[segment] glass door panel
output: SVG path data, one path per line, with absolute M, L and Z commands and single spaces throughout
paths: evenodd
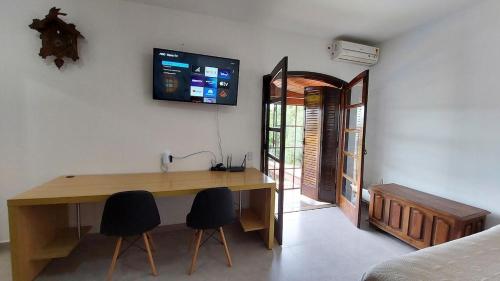
M 263 154 L 263 163 L 261 166 L 264 173 L 270 177 L 276 182 L 275 207 L 275 236 L 279 244 L 282 244 L 283 226 L 283 214 L 285 167 L 285 142 L 289 144 L 296 141 L 287 141 L 286 121 L 287 67 L 287 57 L 284 57 L 275 68 L 265 81 L 264 89 L 263 104 L 263 144 L 262 148 Z
M 338 184 L 341 188 L 338 194 L 338 203 L 340 208 L 351 221 L 358 227 L 360 222 L 360 215 L 361 195 L 363 183 L 364 144 L 366 109 L 368 90 L 368 71 L 365 71 L 352 80 L 343 90 L 341 105 L 342 109 L 341 136 L 339 157 L 340 161 L 340 167 L 338 177 Z

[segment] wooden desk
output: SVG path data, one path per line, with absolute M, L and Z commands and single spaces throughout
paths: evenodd
M 54 258 L 67 257 L 79 242 L 78 231 L 76 227 L 69 227 L 69 204 L 75 204 L 105 201 L 111 194 L 122 191 L 133 190 L 146 190 L 151 192 L 157 197 L 186 195 L 195 194 L 201 190 L 208 188 L 224 186 L 228 187 L 233 191 L 250 190 L 249 208 L 242 211 L 240 222 L 245 231 L 254 231 L 259 230 L 268 249 L 272 249 L 274 240 L 274 222 L 275 182 L 254 168 L 250 168 L 243 172 L 237 173 L 204 171 L 186 172 L 152 173 L 100 175 L 80 175 L 72 177 L 63 176 L 16 196 L 8 201 L 12 268 L 13 281 L 33 280 L 48 263 Z M 91 227 L 82 227 L 80 230 L 82 235 L 89 231 Z

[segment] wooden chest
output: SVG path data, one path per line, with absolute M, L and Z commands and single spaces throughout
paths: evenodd
M 420 249 L 436 245 L 476 233 L 484 230 L 485 220 L 488 211 L 443 198 L 395 184 L 385 184 L 371 187 L 369 191 L 371 196 L 369 210 L 369 220 L 371 224 L 391 234 L 413 246 Z

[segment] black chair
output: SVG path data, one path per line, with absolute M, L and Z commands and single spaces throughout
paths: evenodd
M 195 243 L 195 247 L 189 274 L 191 274 L 195 270 L 198 253 L 204 231 L 211 229 L 216 229 L 203 243 L 204 243 L 218 231 L 220 235 L 220 243 L 223 244 L 228 264 L 231 268 L 232 263 L 222 226 L 233 223 L 236 217 L 234 209 L 232 192 L 228 188 L 222 187 L 204 190 L 198 193 L 195 198 L 190 212 L 187 216 L 186 220 L 187 226 L 196 230 L 194 235 L 192 244 Z
M 140 237 L 134 241 L 120 254 L 122 242 L 126 236 L 142 236 L 147 252 L 153 275 L 158 275 L 151 251 L 153 244 L 152 238 L 149 232 L 161 223 L 160 217 L 154 197 L 150 192 L 144 191 L 127 191 L 113 194 L 107 200 L 104 209 L 101 224 L 100 233 L 109 236 L 118 236 L 118 237 L 111 265 L 108 272 L 107 280 L 111 280 L 116 264 L 117 258 L 132 246 Z

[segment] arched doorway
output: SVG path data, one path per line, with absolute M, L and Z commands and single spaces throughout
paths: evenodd
M 359 225 L 359 209 L 361 202 L 361 194 L 364 153 L 364 143 L 368 78 L 367 70 L 349 82 L 326 74 L 302 71 L 287 71 L 288 60 L 286 56 L 275 68 L 271 74 L 263 77 L 261 170 L 277 181 L 276 199 L 276 225 L 275 230 L 277 239 L 281 244 L 283 224 L 283 212 L 322 207 L 336 203 L 355 225 Z M 299 196 L 311 199 L 311 204 L 304 204 L 299 200 L 297 206 L 285 206 L 286 193 L 290 191 L 300 190 Z

